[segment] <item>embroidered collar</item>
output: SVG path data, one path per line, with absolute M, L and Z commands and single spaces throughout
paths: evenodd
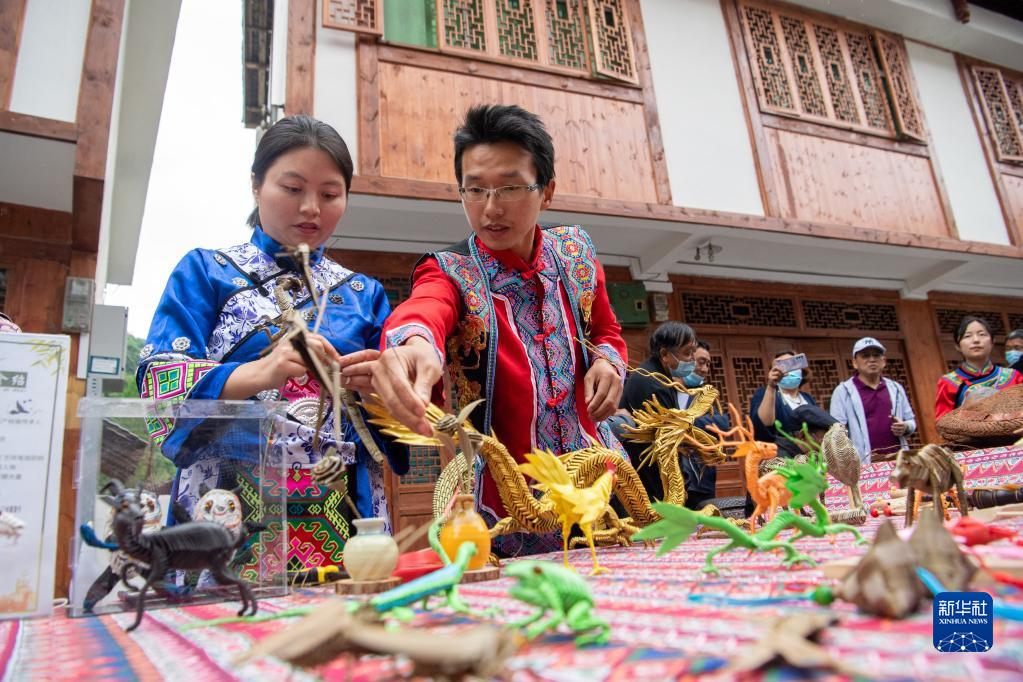
M 977 369 L 965 361 L 960 364 L 959 369 L 965 374 L 974 377 L 980 377 L 991 373 L 995 367 L 989 360 L 982 369 Z
M 258 226 L 253 229 L 253 234 L 250 242 L 262 251 L 274 259 L 279 266 L 287 270 L 296 270 L 296 265 L 289 256 L 277 256 L 284 252 L 284 247 L 266 233 Z M 325 246 L 322 246 L 314 251 L 310 251 L 310 266 L 316 266 L 324 256 Z
M 481 252 L 489 255 L 507 269 L 520 273 L 528 279 L 536 272 L 543 269 L 543 257 L 544 251 L 542 247 L 543 237 L 541 230 L 535 225 L 532 250 L 532 254 L 528 262 L 524 260 L 511 250 L 493 250 L 486 246 L 478 236 L 474 235 L 477 247 Z
M 548 245 L 539 229 L 536 229 L 532 256 L 528 262 L 524 260 L 509 250 L 494 251 L 488 248 L 475 236 L 478 251 L 492 290 L 500 294 L 510 287 L 519 288 L 531 281 L 537 274 L 552 282 L 558 279 L 557 269 L 552 254 L 548 252 Z

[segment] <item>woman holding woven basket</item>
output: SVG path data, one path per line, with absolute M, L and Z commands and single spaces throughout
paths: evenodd
M 935 418 L 938 419 L 969 401 L 987 397 L 1008 387 L 1023 383 L 1023 375 L 1013 369 L 992 364 L 990 357 L 993 350 L 993 337 L 989 324 L 979 317 L 967 316 L 960 323 L 955 338 L 956 347 L 964 359 L 955 370 L 939 378 L 937 388 Z

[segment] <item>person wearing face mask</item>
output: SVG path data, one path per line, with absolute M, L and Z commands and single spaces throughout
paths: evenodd
M 661 324 L 649 338 L 650 356 L 638 366 L 649 373 L 659 373 L 692 388 L 702 385 L 705 376 L 698 369 L 700 352 L 694 330 L 687 324 L 672 321 Z M 652 377 L 632 371 L 626 381 L 619 407 L 630 412 L 642 408 L 644 402 L 655 400 L 662 406 L 683 409 L 688 406 L 690 397 L 687 393 L 665 386 Z M 682 454 L 680 462 L 686 484 L 687 507 L 713 496 L 715 481 L 712 466 L 710 475 L 705 475 L 701 461 Z M 651 499 L 664 499 L 664 493 L 659 470 L 656 466 L 640 467 L 638 473 Z M 623 443 L 633 462 L 638 462 L 645 445 L 622 439 Z M 705 374 L 709 372 L 710 360 L 709 351 L 705 351 Z M 727 418 L 722 422 L 727 429 Z
M 936 392 L 935 415 L 936 419 L 972 400 L 982 398 L 1011 386 L 1023 383 L 1023 375 L 1009 367 L 1002 367 L 991 362 L 990 358 L 993 348 L 993 336 L 989 324 L 979 317 L 967 316 L 960 323 L 955 338 L 956 346 L 964 359 L 955 370 L 939 378 Z
M 776 354 L 771 368 L 768 373 L 766 385 L 757 390 L 751 399 L 750 409 L 749 413 L 754 427 L 754 435 L 757 440 L 765 442 L 776 442 L 783 437 L 775 429 L 775 421 L 780 421 L 783 429 L 789 434 L 796 435 L 801 431 L 802 421 L 794 414 L 794 410 L 804 405 L 817 405 L 811 395 L 799 389 L 809 381 L 809 374 L 807 370 L 799 369 L 785 373 L 777 366 L 777 361 L 794 356 L 795 351 L 787 350 Z
M 1005 343 L 1005 353 L 1006 365 L 1019 372 L 1023 373 L 1023 329 L 1015 329 L 1007 335 Z
M 680 459 L 681 469 L 685 480 L 687 493 L 686 506 L 693 509 L 699 509 L 716 495 L 716 482 L 717 470 L 715 466 L 706 464 L 696 451 L 692 450 Z M 697 388 L 705 384 L 710 374 L 712 363 L 709 344 L 702 340 L 697 340 L 694 354 L 695 370 L 683 379 L 683 384 L 688 388 Z M 728 430 L 731 426 L 728 417 L 719 411 L 717 405 L 713 405 L 710 412 L 696 419 L 693 425 L 715 436 L 709 427 L 714 426 L 723 431 Z M 679 406 L 684 409 L 689 403 L 691 399 L 689 395 L 679 391 Z

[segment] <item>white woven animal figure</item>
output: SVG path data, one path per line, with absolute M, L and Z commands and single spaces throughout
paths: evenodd
M 196 521 L 210 521 L 223 526 L 237 536 L 240 531 L 243 520 L 242 506 L 239 498 L 233 491 L 216 488 L 206 491 L 194 506 L 192 517 Z

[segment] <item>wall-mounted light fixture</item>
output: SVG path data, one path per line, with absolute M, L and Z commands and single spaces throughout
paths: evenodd
M 715 260 L 715 255 L 721 253 L 724 248 L 711 242 L 707 243 L 696 247 L 696 251 L 694 259 L 696 261 L 700 261 L 705 253 L 708 262 L 713 263 Z

